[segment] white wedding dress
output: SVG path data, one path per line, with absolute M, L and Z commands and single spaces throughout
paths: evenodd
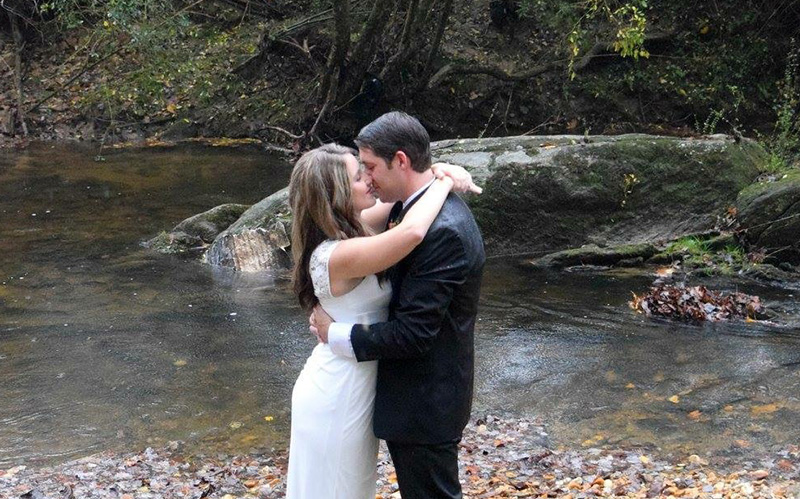
M 372 419 L 378 361 L 358 362 L 354 359 L 334 355 L 327 344 L 317 344 L 295 383 L 292 397 L 291 434 L 287 488 L 287 499 L 374 499 L 376 491 L 376 468 L 378 441 L 373 434 Z M 330 256 L 338 241 L 329 240 L 320 244 L 313 252 L 310 261 L 310 271 L 315 293 L 324 309 L 335 321 L 359 324 L 370 324 L 387 320 L 391 290 L 390 283 L 381 284 L 374 274 L 366 277 L 353 289 L 340 297 L 332 297 L 328 269 Z

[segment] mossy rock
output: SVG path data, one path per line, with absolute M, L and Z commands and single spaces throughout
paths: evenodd
M 225 204 L 213 208 L 205 212 L 193 216 L 179 223 L 169 233 L 164 232 L 145 243 L 145 246 L 166 254 L 191 255 L 198 255 L 223 231 L 239 219 L 242 214 L 248 209 L 249 205 L 233 204 Z
M 214 265 L 229 267 L 242 271 L 257 271 L 289 268 L 291 264 L 290 246 L 291 218 L 288 200 L 288 188 L 284 188 L 249 208 L 235 223 L 216 237 L 205 256 L 206 261 Z
M 740 190 L 752 182 L 766 163 L 767 154 L 756 142 L 748 140 L 737 142 L 723 135 L 691 139 L 636 134 L 616 136 L 548 136 L 448 141 L 432 148 L 438 160 L 462 160 L 485 189 L 483 195 L 469 197 L 469 202 L 482 229 L 489 254 L 553 251 L 594 243 L 600 246 L 646 243 L 675 239 L 683 235 L 706 232 L 713 228 L 718 216 L 734 203 Z M 512 155 L 516 160 L 503 162 L 497 160 Z
M 753 181 L 766 163 L 767 154 L 756 142 L 748 140 L 736 141 L 720 134 L 696 140 L 636 134 L 616 136 L 534 136 L 449 140 L 431 144 L 434 159 L 462 164 L 473 173 L 476 182 L 484 188 L 483 195 L 465 195 L 483 233 L 488 254 L 551 252 L 593 244 L 600 247 L 647 244 L 710 231 L 720 215 L 733 205 L 739 192 Z M 207 262 L 243 270 L 257 270 L 290 267 L 289 238 L 291 227 L 287 188 L 253 206 L 233 225 L 217 236 L 206 255 Z M 618 259 L 633 263 L 646 256 L 634 255 Z
M 746 239 L 749 243 L 767 250 L 774 258 L 800 264 L 800 171 L 794 171 L 782 175 L 778 178 L 753 184 L 742 191 L 737 200 L 737 219 Z
M 657 252 L 657 248 L 651 244 L 626 245 L 609 248 L 602 248 L 591 244 L 580 247 L 552 253 L 540 258 L 535 259 L 529 262 L 536 267 L 561 268 L 581 265 L 604 266 L 618 265 L 623 266 L 634 266 L 642 263 Z

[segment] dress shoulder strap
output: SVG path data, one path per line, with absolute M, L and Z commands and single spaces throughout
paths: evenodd
M 326 240 L 318 245 L 311 254 L 309 265 L 309 271 L 313 285 L 315 294 L 319 299 L 328 298 L 332 298 L 329 269 L 329 263 L 331 255 L 336 246 L 341 241 L 335 240 Z

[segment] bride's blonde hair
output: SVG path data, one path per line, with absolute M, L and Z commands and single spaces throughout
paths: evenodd
M 289 202 L 293 213 L 292 232 L 292 252 L 294 261 L 293 286 L 301 306 L 308 311 L 319 302 L 314 293 L 309 268 L 309 263 L 312 252 L 320 243 L 328 239 L 343 239 L 371 235 L 361 222 L 359 213 L 356 213 L 351 196 L 351 181 L 346 168 L 346 155 L 358 155 L 355 150 L 336 144 L 326 144 L 305 153 L 296 163 L 292 172 L 289 187 Z

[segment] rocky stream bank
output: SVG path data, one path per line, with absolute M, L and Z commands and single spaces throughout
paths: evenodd
M 434 159 L 464 165 L 484 189 L 483 195 L 466 197 L 483 232 L 489 256 L 523 258 L 524 264 L 549 268 L 672 265 L 679 275 L 699 276 L 722 273 L 735 273 L 788 286 L 797 282 L 800 255 L 800 173 L 766 174 L 767 154 L 757 142 L 720 135 L 689 139 L 636 134 L 616 136 L 532 136 L 438 141 L 432 145 Z M 161 252 L 202 257 L 209 263 L 247 271 L 288 268 L 291 221 L 287 192 L 284 188 L 244 211 L 241 206 L 220 206 L 187 220 L 147 242 Z
M 787 445 L 764 455 L 750 455 L 737 443 L 732 443 L 730 451 L 722 455 L 671 455 L 654 448 L 623 448 L 600 446 L 590 439 L 579 448 L 563 449 L 549 443 L 546 429 L 539 421 L 488 416 L 472 420 L 460 445 L 460 476 L 465 496 L 472 499 L 515 497 L 567 498 L 610 497 L 646 498 L 659 497 L 711 498 L 791 498 L 800 495 L 800 446 Z M 102 453 L 52 467 L 36 469 L 20 466 L 0 471 L 0 499 L 87 498 L 155 499 L 160 498 L 279 498 L 285 496 L 286 454 L 281 450 L 258 451 L 240 456 L 185 456 L 178 441 L 167 447 L 123 454 Z M 383 446 L 379 455 L 377 498 L 400 498 L 395 473 Z

